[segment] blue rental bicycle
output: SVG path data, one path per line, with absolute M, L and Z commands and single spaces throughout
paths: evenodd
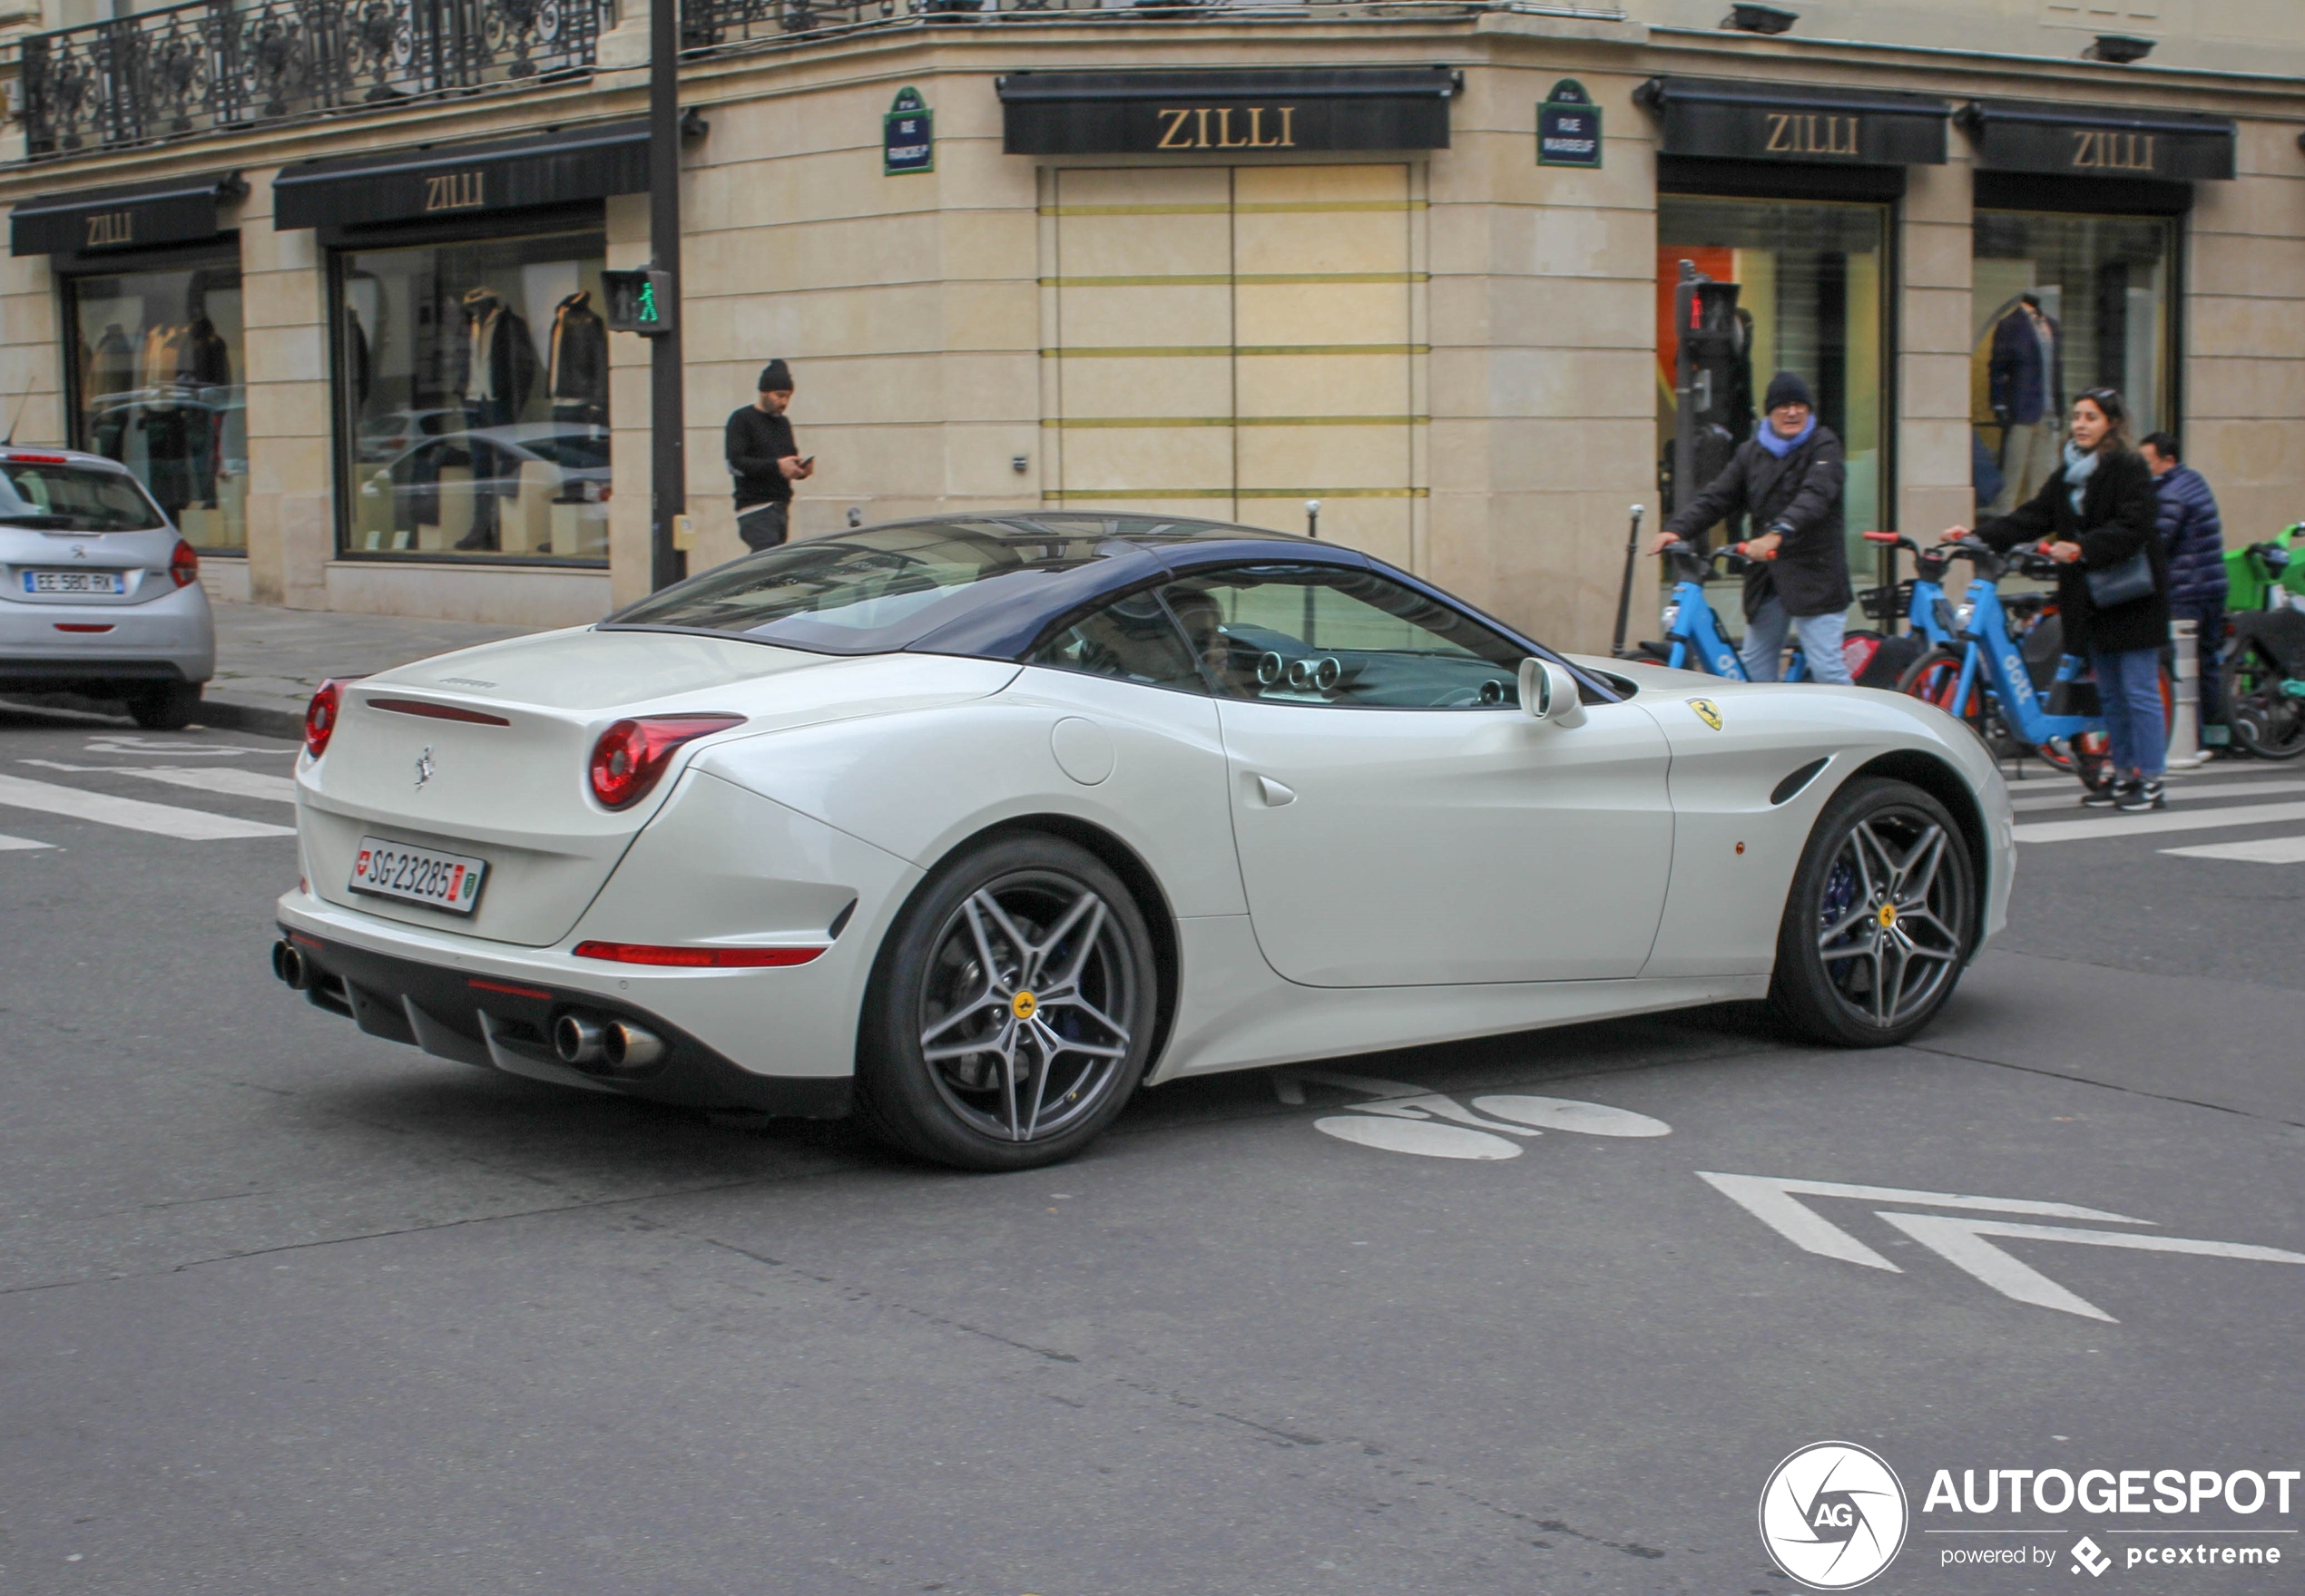
M 1704 589 L 1715 563 L 1725 562 L 1728 573 L 1738 574 L 1751 563 L 1740 543 L 1704 554 L 1685 541 L 1675 541 L 1663 550 L 1676 581 L 1661 616 L 1666 640 L 1663 645 L 1643 643 L 1643 651 L 1673 668 L 1693 670 L 1740 681 L 1751 680 L 1736 648 L 1724 633 Z M 1808 678 L 1808 661 L 1797 640 L 1780 680 L 1792 683 Z
M 1867 533 L 1867 538 L 1912 551 L 1917 562 L 1908 610 L 1916 631 L 1931 639 L 1931 646 L 1899 680 L 1898 690 L 1930 702 L 1969 725 L 1996 755 L 2019 758 L 2033 753 L 2098 788 L 2110 778 L 2109 742 L 2084 660 L 2061 651 L 2062 629 L 2050 592 L 2001 595 L 1997 583 L 2009 573 L 2052 580 L 2059 573 L 2056 563 L 2030 550 L 1996 551 L 1971 536 L 1924 550 L 1898 533 Z M 1955 560 L 1969 562 L 1974 576 L 1957 604 L 1947 594 L 1943 578 Z M 2173 692 L 2164 667 L 2162 687 L 2165 721 L 2173 710 Z

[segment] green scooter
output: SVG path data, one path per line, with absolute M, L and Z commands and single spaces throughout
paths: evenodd
M 2227 552 L 2229 636 L 2222 659 L 2226 713 L 2233 745 L 2256 757 L 2284 760 L 2305 755 L 2305 548 L 2299 545 L 2305 524 L 2298 524 L 2271 539 Z

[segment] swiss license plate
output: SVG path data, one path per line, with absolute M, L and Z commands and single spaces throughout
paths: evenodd
M 25 591 L 28 593 L 89 593 L 121 594 L 125 592 L 125 573 L 116 571 L 61 570 L 57 571 L 26 571 L 21 573 Z
M 485 860 L 422 849 L 370 837 L 361 838 L 348 885 L 352 891 L 402 899 L 466 915 L 474 912 L 487 867 Z

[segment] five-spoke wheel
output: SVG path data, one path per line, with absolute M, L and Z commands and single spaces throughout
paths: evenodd
M 1850 1045 L 1880 1045 L 1903 1041 L 1925 1024 L 1952 992 L 1968 952 L 1974 917 L 1976 873 L 1967 840 L 1941 803 L 1921 789 L 1896 781 L 1868 779 L 1850 783 L 1828 804 L 1814 830 L 1795 877 L 1780 933 L 1771 1004 L 1796 1031 L 1815 1040 Z
M 916 1154 L 963 1168 L 1001 1170 L 1034 1167 L 1071 1156 L 1117 1113 L 1145 1069 L 1156 1008 L 1156 978 L 1146 925 L 1125 886 L 1095 857 L 1058 838 L 1022 835 L 996 839 L 948 861 L 916 895 L 887 943 L 865 1006 L 858 1069 L 859 1111 L 883 1138 Z

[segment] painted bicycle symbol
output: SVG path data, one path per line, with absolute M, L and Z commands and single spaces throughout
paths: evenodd
M 1353 1145 L 1419 1156 L 1476 1160 L 1501 1160 L 1519 1157 L 1526 1141 L 1551 1131 L 1617 1138 L 1653 1138 L 1671 1134 L 1671 1125 L 1647 1115 L 1591 1102 L 1519 1093 L 1486 1093 L 1472 1098 L 1469 1108 L 1450 1096 L 1408 1083 L 1317 1070 L 1277 1071 L 1274 1085 L 1283 1102 L 1302 1105 L 1306 1082 L 1368 1094 L 1371 1101 L 1353 1104 L 1351 1112 L 1324 1116 L 1313 1121 L 1315 1130 Z

